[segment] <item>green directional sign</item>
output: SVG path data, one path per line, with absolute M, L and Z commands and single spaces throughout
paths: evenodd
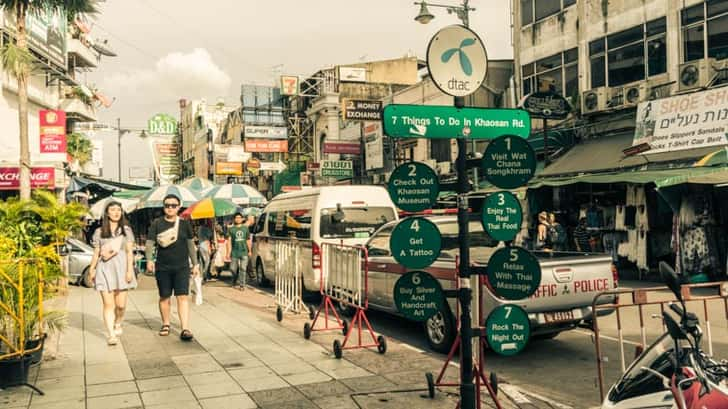
M 394 298 L 395 304 L 399 312 L 407 318 L 416 321 L 425 321 L 439 312 L 443 310 L 443 293 L 439 282 L 428 273 L 420 271 L 414 271 L 403 275 L 396 282 L 394 288 Z
M 418 217 L 413 217 L 402 220 L 393 230 L 390 240 L 390 249 L 395 260 L 400 264 L 412 269 L 421 269 L 430 266 L 439 256 L 441 249 L 441 236 L 438 228 L 434 223 L 424 218 Z
M 531 129 L 531 124 L 529 115 L 526 111 L 518 109 L 462 108 L 447 106 L 407 105 L 391 104 L 385 107 L 383 111 L 383 130 L 386 135 L 397 138 L 452 138 L 465 137 L 469 139 L 492 139 L 505 134 L 516 135 L 525 138 L 529 136 Z
M 516 196 L 509 192 L 505 191 L 501 191 L 490 195 L 486 199 L 484 203 L 481 216 L 484 229 L 493 239 L 501 241 L 513 241 L 520 230 L 523 218 L 521 206 Z
M 435 205 L 439 191 L 439 180 L 437 174 L 427 164 L 416 162 L 411 162 L 400 165 L 393 171 L 388 184 L 388 189 L 391 199 L 400 209 L 410 212 L 416 212 L 431 208 Z
M 541 281 L 541 269 L 538 260 L 529 251 L 519 247 L 509 247 L 499 248 L 490 258 L 487 265 L 486 272 L 490 286 L 497 297 L 508 300 L 521 300 L 529 297 L 539 288 Z
M 533 149 L 526 140 L 514 135 L 503 135 L 491 141 L 485 151 L 482 163 L 485 176 L 488 181 L 497 187 L 504 189 L 513 189 L 527 184 L 530 179 L 535 175 L 536 167 L 536 156 Z
M 514 355 L 521 351 L 526 345 L 530 336 L 530 324 L 527 313 L 520 306 L 509 304 L 505 304 L 497 307 L 491 312 L 486 321 L 486 330 L 488 343 L 492 350 L 501 355 L 508 356 Z

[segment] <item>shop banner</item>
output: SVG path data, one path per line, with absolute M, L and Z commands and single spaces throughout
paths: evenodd
M 66 68 L 67 36 L 67 19 L 66 12 L 60 7 L 57 8 L 45 7 L 45 9 L 39 9 L 38 12 L 28 12 L 26 15 L 26 26 L 29 47 L 47 57 L 58 66 Z M 16 19 L 11 7 L 6 7 L 5 10 L 0 9 L 4 21 L 0 21 L 1 25 L 13 32 L 17 32 L 16 25 Z
M 245 140 L 245 150 L 248 152 L 270 153 L 279 152 L 288 152 L 288 140 L 262 140 Z
M 366 143 L 365 150 L 365 160 L 366 170 L 379 169 L 384 168 L 383 141 L 381 123 L 377 122 L 370 122 L 365 124 L 364 129 L 364 139 Z
M 358 155 L 361 154 L 361 143 L 341 142 L 325 142 L 323 148 L 323 153 L 344 154 Z
M 287 128 L 279 126 L 267 126 L 249 125 L 244 126 L 244 138 L 282 139 L 287 139 Z
M 353 161 L 337 161 L 323 160 L 321 168 L 321 175 L 324 177 L 353 177 Z
M 342 105 L 343 120 L 382 120 L 382 101 L 366 100 L 345 100 Z
M 688 149 L 728 145 L 728 87 L 715 89 L 640 103 L 637 110 L 635 135 L 633 145 L 648 143 L 651 147 L 647 154 L 667 152 Z
M 161 185 L 168 184 L 172 184 L 179 178 L 180 170 L 180 166 L 178 154 L 179 150 L 179 144 L 173 143 L 152 143 L 153 147 L 154 162 L 158 177 Z
M 218 175 L 230 175 L 241 176 L 243 173 L 243 164 L 240 162 L 222 162 L 218 161 L 216 164 L 215 173 Z
M 39 114 L 40 130 L 40 153 L 66 153 L 67 148 L 66 133 L 66 113 L 61 110 L 40 110 Z
M 44 188 L 53 189 L 55 185 L 55 169 L 52 167 L 39 167 L 31 169 L 31 188 Z M 17 190 L 20 188 L 19 173 L 19 167 L 0 167 L 0 190 Z

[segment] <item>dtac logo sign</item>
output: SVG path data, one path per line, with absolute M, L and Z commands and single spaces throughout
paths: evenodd
M 462 97 L 474 93 L 482 84 L 486 78 L 488 60 L 486 52 L 480 39 L 476 33 L 461 25 L 453 25 L 440 30 L 430 41 L 427 52 L 427 59 L 428 69 L 435 85 L 443 92 L 451 96 Z

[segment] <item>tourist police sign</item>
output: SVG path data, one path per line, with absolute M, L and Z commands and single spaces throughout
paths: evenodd
M 487 265 L 486 272 L 490 286 L 497 297 L 508 300 L 520 300 L 530 297 L 539 287 L 541 280 L 541 270 L 539 262 L 529 251 L 519 247 L 509 247 L 501 248 L 494 253 L 489 260 Z
M 411 162 L 400 165 L 393 171 L 388 184 L 388 190 L 391 198 L 397 207 L 405 211 L 412 212 L 416 212 L 432 208 L 436 202 L 439 191 L 439 182 L 437 174 L 430 167 L 425 164 L 417 162 Z
M 488 196 L 485 201 L 482 212 L 482 222 L 484 229 L 493 239 L 501 241 L 513 241 L 521 228 L 522 220 L 522 210 L 519 201 L 512 193 L 505 191 L 501 191 Z
M 503 189 L 513 189 L 527 184 L 530 179 L 534 176 L 536 169 L 536 156 L 531 146 L 525 139 L 512 135 L 504 135 L 490 142 L 486 149 L 482 162 L 485 176 L 488 181 L 497 187 Z
M 394 288 L 394 298 L 395 304 L 399 312 L 407 318 L 416 321 L 424 321 L 437 314 L 438 312 L 443 310 L 443 294 L 442 289 L 438 281 L 429 274 L 421 271 L 415 271 L 402 275 L 396 282 Z
M 493 139 L 505 134 L 515 135 L 525 138 L 529 136 L 531 129 L 530 117 L 526 111 L 518 109 L 459 108 L 447 106 L 407 105 L 391 104 L 385 107 L 383 113 L 383 130 L 386 135 L 397 138 L 409 137 L 420 138 L 454 138 L 463 136 L 470 139 Z
M 521 351 L 526 345 L 530 336 L 530 322 L 527 314 L 520 306 L 509 304 L 505 304 L 495 308 L 490 314 L 486 321 L 487 341 L 492 350 L 501 355 L 508 356 L 514 355 Z
M 427 51 L 427 64 L 430 75 L 435 85 L 442 91 L 447 94 L 458 97 L 470 95 L 479 89 L 486 77 L 488 61 L 485 49 L 481 40 L 474 32 L 461 25 L 451 25 L 440 30 L 431 38 Z
M 438 228 L 434 223 L 424 218 L 418 217 L 412 217 L 402 221 L 393 229 L 390 241 L 390 249 L 395 260 L 400 264 L 412 269 L 419 269 L 428 267 L 439 257 L 441 249 L 441 236 Z

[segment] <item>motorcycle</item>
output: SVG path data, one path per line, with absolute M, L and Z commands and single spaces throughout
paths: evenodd
M 602 404 L 602 409 L 635 409 L 640 408 L 663 409 L 728 409 L 728 361 L 724 360 L 719 362 L 705 354 L 700 347 L 702 335 L 698 317 L 687 310 L 682 296 L 678 277 L 674 270 L 667 263 L 660 263 L 661 276 L 681 304 L 670 304 L 668 308 L 680 316 L 679 323 L 665 310 L 661 317 L 668 331 L 660 337 L 633 362 L 619 381 L 612 386 Z

